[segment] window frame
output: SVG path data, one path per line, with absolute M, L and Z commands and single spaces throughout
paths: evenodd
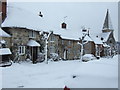
M 25 46 L 18 46 L 18 51 L 19 55 L 24 55 L 25 53 Z
M 54 46 L 50 46 L 49 49 L 50 54 L 51 53 L 55 53 L 55 47 Z
M 34 31 L 29 31 L 29 38 L 35 38 L 36 36 L 36 32 Z

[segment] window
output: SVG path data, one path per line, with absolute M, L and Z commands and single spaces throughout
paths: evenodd
M 55 41 L 55 37 L 52 35 L 51 34 L 50 41 Z
M 29 31 L 29 37 L 31 38 L 35 38 L 36 36 L 36 32 L 34 31 Z
M 71 53 L 71 49 L 69 47 L 68 52 L 69 53 Z
M 55 47 L 54 46 L 50 46 L 50 51 L 48 52 L 52 53 L 55 53 Z
M 64 40 L 62 40 L 62 46 L 64 44 Z
M 70 46 L 71 42 L 71 41 L 69 41 L 68 43 Z
M 25 46 L 19 46 L 18 49 L 19 54 L 21 55 L 25 54 Z

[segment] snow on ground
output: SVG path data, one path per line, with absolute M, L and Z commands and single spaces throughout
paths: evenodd
M 116 55 L 114 58 L 110 58 L 105 60 L 106 59 L 101 58 L 103 59 L 100 59 L 100 61 L 96 60 L 94 61 L 90 61 L 87 63 L 82 64 L 80 68 L 79 66 L 78 69 L 74 72 L 74 76 L 75 74 L 76 78 L 69 78 L 65 83 L 66 86 L 70 88 L 118 88 L 118 58 Z
M 10 67 L 2 68 L 0 66 L 0 70 L 2 70 L 2 87 L 5 88 L 62 88 L 66 85 L 71 88 L 72 87 L 84 88 L 97 87 L 101 88 L 104 87 L 111 88 L 116 87 L 117 89 L 118 85 L 118 63 L 118 58 L 116 55 L 114 58 L 110 59 L 105 59 L 95 60 L 87 62 L 79 62 L 78 60 L 66 61 L 53 62 L 49 62 L 49 64 L 41 63 L 35 64 L 27 63 L 23 63 L 19 64 L 15 63 L 11 66 Z M 73 79 L 72 76 L 74 75 L 78 76 L 77 77 Z M 79 86 L 78 84 L 79 82 Z

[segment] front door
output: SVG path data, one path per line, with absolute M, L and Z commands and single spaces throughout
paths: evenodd
M 36 47 L 30 47 L 31 57 L 33 64 L 35 64 L 37 60 L 38 52 L 38 48 Z

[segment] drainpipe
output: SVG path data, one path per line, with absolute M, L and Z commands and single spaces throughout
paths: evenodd
M 47 39 L 45 39 L 45 60 L 46 64 L 48 64 L 47 55 L 47 51 L 48 43 Z

